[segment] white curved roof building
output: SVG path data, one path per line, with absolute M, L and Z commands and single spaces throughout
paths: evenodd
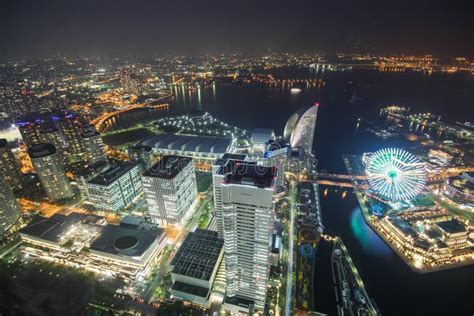
M 304 107 L 299 109 L 291 115 L 287 122 L 285 126 L 284 133 L 284 137 L 290 144 L 292 148 L 303 148 L 307 153 L 311 153 L 313 145 L 315 128 L 316 124 L 317 114 L 319 103 L 315 103 L 314 105 L 308 107 Z

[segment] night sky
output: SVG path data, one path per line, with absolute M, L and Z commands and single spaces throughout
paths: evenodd
M 291 0 L 286 1 L 254 0 L 250 1 L 230 0 L 211 1 L 201 0 L 140 1 L 106 0 L 0 0 L 0 59 L 16 59 L 26 57 L 40 57 L 58 53 L 74 56 L 82 55 L 121 56 L 146 56 L 169 53 L 191 55 L 225 52 L 262 53 L 270 50 L 288 52 L 315 51 L 335 52 L 335 51 L 421 54 L 430 53 L 440 56 L 462 56 L 472 57 L 474 53 L 474 11 L 472 1 L 447 0 L 443 1 L 396 1 L 381 0 L 377 1 Z

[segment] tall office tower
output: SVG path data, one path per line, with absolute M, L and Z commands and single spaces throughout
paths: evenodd
M 39 139 L 39 143 L 48 143 L 53 144 L 56 148 L 57 149 L 64 149 L 66 146 L 65 142 L 61 133 L 58 128 L 57 128 L 53 125 L 51 126 L 43 126 L 40 128 Z
M 264 310 L 269 274 L 269 261 L 270 245 L 274 216 L 274 204 L 275 180 L 278 170 L 273 167 L 266 167 L 242 163 L 237 163 L 231 173 L 226 174 L 222 182 L 222 202 L 224 233 L 224 244 L 226 271 L 226 300 L 227 308 L 231 310 L 230 306 L 241 306 L 246 303 L 251 311 L 252 304 L 257 312 Z
M 85 155 L 85 159 L 87 160 L 89 164 L 92 164 L 99 161 L 106 161 L 107 159 L 105 152 L 105 146 L 101 137 L 100 133 L 97 132 L 94 127 L 89 125 L 83 129 L 83 131 L 81 135 L 84 148 Z
M 59 128 L 67 145 L 67 150 L 70 160 L 75 160 L 75 158 L 79 156 L 84 154 L 84 147 L 83 140 L 81 135 L 82 129 L 81 122 L 80 124 L 79 119 L 72 114 L 68 113 L 60 116 L 53 116 L 53 120 L 55 120 L 56 124 Z
M 128 154 L 130 161 L 137 162 L 135 163 L 141 164 L 140 165 L 144 171 L 148 170 L 152 165 L 153 157 L 153 151 L 151 147 L 146 145 L 136 145 L 128 147 Z
M 0 178 L 0 232 L 0 238 L 4 236 L 12 227 L 18 220 L 20 216 L 20 209 L 15 198 L 12 191 L 9 186 L 3 178 Z
M 35 168 L 41 183 L 49 199 L 53 201 L 71 197 L 74 195 L 73 191 L 70 185 L 63 166 L 60 161 L 60 157 L 54 145 L 45 143 L 41 143 L 36 145 L 32 145 L 28 150 L 29 155 Z
M 120 82 L 125 93 L 130 94 L 141 95 L 143 92 L 143 86 L 140 79 L 132 69 L 125 69 L 121 71 L 120 78 Z
M 142 183 L 140 175 L 141 171 L 137 164 L 128 162 L 117 161 L 113 161 L 108 165 L 106 169 L 101 171 L 97 176 L 87 181 L 85 194 L 86 202 L 94 206 L 97 210 L 117 213 L 122 211 L 133 203 L 136 197 L 140 195 L 142 191 Z
M 243 154 L 232 154 L 226 153 L 220 158 L 215 161 L 212 166 L 213 183 L 214 205 L 214 215 L 216 219 L 216 223 L 218 235 L 221 238 L 223 238 L 223 230 L 222 207 L 222 181 L 227 173 L 231 173 L 236 163 L 242 163 L 246 160 L 247 156 Z
M 21 173 L 18 165 L 13 153 L 9 147 L 8 149 L 8 143 L 6 139 L 0 139 L 0 178 L 4 179 L 7 184 L 13 189 L 19 189 L 21 186 Z
M 35 144 L 37 144 L 41 142 L 40 133 L 41 127 L 40 129 L 40 124 L 34 122 L 26 121 L 20 121 L 15 124 L 17 125 L 23 141 L 28 148 Z
M 67 162 L 66 155 L 66 146 L 65 141 L 60 130 L 53 125 L 49 126 L 42 126 L 40 130 L 39 137 L 39 143 L 46 143 L 54 145 L 57 151 L 58 156 L 63 166 L 65 166 Z
M 284 136 L 285 140 L 289 141 L 292 148 L 303 148 L 306 154 L 311 154 L 313 149 L 313 145 L 317 114 L 319 103 L 315 103 L 315 104 L 309 107 L 301 108 L 291 115 L 285 127 L 284 132 Z
M 197 196 L 197 188 L 195 171 L 192 159 L 178 156 L 162 156 L 164 157 L 142 175 L 143 186 L 149 210 L 149 214 L 153 222 L 163 226 L 176 225 L 184 225 L 191 214 L 190 209 Z

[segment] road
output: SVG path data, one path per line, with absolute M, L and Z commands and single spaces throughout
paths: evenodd
M 296 202 L 296 184 L 293 180 L 290 185 L 290 219 L 288 237 L 289 237 L 288 258 L 288 264 L 286 290 L 285 315 L 291 315 L 291 310 L 292 302 L 291 304 L 292 292 L 292 281 L 293 267 L 294 261 L 293 263 L 294 245 L 294 221 Z

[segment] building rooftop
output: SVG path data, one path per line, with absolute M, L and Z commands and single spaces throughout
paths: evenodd
M 193 162 L 191 158 L 184 157 L 173 155 L 168 155 L 163 157 L 143 174 L 143 176 L 160 178 L 171 179 L 177 176 L 182 169 L 186 167 L 189 163 Z
M 237 163 L 233 169 L 233 171 L 225 176 L 224 181 L 225 184 L 235 184 L 248 185 L 255 186 L 261 188 L 269 188 L 274 185 L 274 181 L 277 175 L 277 168 L 271 167 L 258 166 L 254 164 L 242 163 Z
M 105 186 L 109 185 L 136 166 L 134 163 L 128 162 L 116 161 L 106 169 L 102 171 L 95 177 L 88 182 L 89 183 L 97 185 L 101 185 Z
M 216 173 L 220 175 L 224 175 L 232 172 L 237 164 L 256 164 L 256 162 L 249 162 L 242 160 L 234 160 L 228 159 L 230 160 L 223 161 L 218 163 L 222 163 L 220 168 L 218 169 Z
M 90 249 L 115 255 L 135 256 L 139 256 L 143 255 L 156 239 L 160 239 L 164 234 L 164 229 L 156 227 L 155 225 L 149 226 L 145 229 L 141 226 L 131 228 L 129 225 L 128 227 L 112 225 L 107 225 L 101 232 L 92 242 L 90 246 Z
M 31 158 L 39 158 L 46 157 L 52 155 L 56 153 L 56 149 L 54 145 L 46 143 L 42 143 L 34 145 L 33 145 L 28 149 L 28 153 Z
M 75 172 L 75 176 L 84 177 L 88 177 L 93 176 L 98 173 L 105 170 L 107 167 L 109 163 L 106 161 L 99 161 L 85 167 L 81 168 Z
M 173 266 L 172 273 L 183 275 L 194 278 L 205 280 L 209 280 L 210 279 L 216 265 L 219 264 L 218 260 L 223 248 L 223 239 L 218 237 L 218 232 L 200 229 L 196 229 L 196 231 L 189 233 L 170 264 Z
M 48 241 L 58 243 L 63 235 L 74 225 L 80 223 L 95 223 L 103 219 L 95 215 L 79 213 L 70 213 L 69 215 L 55 214 L 49 218 L 38 215 L 33 218 L 31 222 L 20 230 L 20 234 L 28 235 L 34 237 Z
M 459 233 L 466 232 L 466 229 L 465 225 L 458 220 L 456 219 L 452 219 L 447 221 L 437 222 L 436 224 L 439 228 L 449 234 Z
M 231 171 L 233 169 L 231 169 L 226 172 L 227 168 L 222 169 L 222 166 L 223 167 L 230 162 L 229 166 L 232 166 L 236 161 L 243 162 L 247 159 L 247 155 L 243 154 L 237 154 L 225 153 L 213 163 L 213 166 L 218 166 L 217 173 L 220 174 L 224 174 Z
M 135 146 L 140 145 L 150 146 L 156 150 L 171 150 L 193 152 L 202 153 L 223 154 L 227 152 L 232 140 L 226 137 L 193 136 L 168 134 L 160 134 L 136 143 Z

